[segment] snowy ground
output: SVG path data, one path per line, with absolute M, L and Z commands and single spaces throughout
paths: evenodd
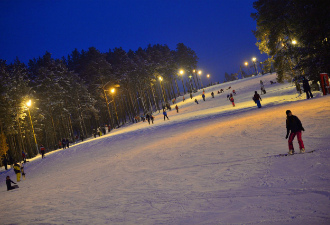
M 330 102 L 330 96 L 323 96 L 318 92 L 314 92 L 316 98 L 305 100 L 305 94 L 299 97 L 291 83 L 270 85 L 269 80 L 275 81 L 275 74 L 255 77 L 210 87 L 205 89 L 207 98 L 205 102 L 201 99 L 201 91 L 194 94 L 199 101 L 198 105 L 186 95 L 186 102 L 178 102 L 179 114 L 174 110 L 168 113 L 170 120 L 164 121 L 161 114 L 156 116 L 155 124 L 151 125 L 142 122 L 114 130 L 110 134 L 83 142 L 64 150 L 48 154 L 44 160 L 38 157 L 25 164 L 26 179 L 20 182 L 18 190 L 6 191 L 5 178 L 8 174 L 16 182 L 13 170 L 4 171 L 1 167 L 0 180 L 0 224 L 172 224 L 326 224 L 330 224 Z M 284 157 L 275 156 L 288 151 L 285 124 L 285 112 L 288 108 L 300 118 L 306 131 L 302 134 L 306 149 L 316 152 Z M 262 101 L 263 108 L 258 109 L 252 99 L 255 89 L 260 93 L 260 78 L 264 81 L 267 92 Z M 235 98 L 236 107 L 232 107 L 226 96 L 234 88 L 237 94 Z M 222 88 L 227 89 L 230 85 L 231 89 L 221 94 L 216 93 Z M 295 139 L 294 146 L 298 151 L 298 144 Z M 213 90 L 215 94 L 214 100 L 210 94 Z

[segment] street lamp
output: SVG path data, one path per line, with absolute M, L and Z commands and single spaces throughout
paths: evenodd
M 181 76 L 183 86 L 184 92 L 185 95 L 186 93 L 185 86 L 184 85 L 183 78 L 184 70 L 181 69 L 179 72 L 179 73 Z
M 292 44 L 295 45 L 297 44 L 297 41 L 296 40 L 292 40 Z
M 253 61 L 256 74 L 257 76 L 258 72 L 256 65 L 256 60 L 258 60 L 254 57 L 253 56 L 252 61 Z
M 161 88 L 164 101 L 164 104 L 166 102 L 165 97 L 163 90 L 163 88 L 162 83 L 163 79 L 160 75 L 158 78 L 160 80 L 160 84 Z
M 210 74 L 207 74 L 207 78 L 209 79 L 210 78 Z M 211 85 L 211 83 L 208 84 Z
M 31 100 L 30 100 L 26 103 L 28 111 L 30 120 L 33 133 L 36 146 L 36 151 L 37 149 L 36 153 L 38 154 L 39 151 L 37 142 L 36 137 L 34 130 L 34 129 L 32 121 L 30 112 L 29 108 L 32 104 Z
M 115 100 L 113 95 L 115 92 L 115 88 L 111 88 L 110 91 L 112 95 L 112 101 L 114 102 L 114 106 L 116 115 L 117 126 L 119 127 L 119 120 L 117 112 Z
M 199 69 L 198 74 L 199 75 L 202 87 L 203 88 L 204 88 L 203 85 L 201 77 L 202 73 L 201 69 L 200 71 Z

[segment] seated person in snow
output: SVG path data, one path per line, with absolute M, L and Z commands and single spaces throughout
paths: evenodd
M 9 176 L 7 176 L 6 179 L 7 191 L 17 188 L 18 188 L 18 185 L 11 186 L 11 183 L 17 184 L 11 180 Z

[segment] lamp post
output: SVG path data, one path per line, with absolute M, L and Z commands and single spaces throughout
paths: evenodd
M 112 88 L 110 91 L 112 95 L 112 100 L 113 98 L 114 105 L 116 116 L 116 120 L 118 128 L 119 128 L 119 120 L 117 112 L 115 100 L 113 95 L 115 91 L 115 88 Z
M 163 90 L 163 86 L 162 85 L 163 78 L 160 76 L 158 78 L 160 81 L 160 86 L 161 88 L 164 101 L 164 104 L 166 102 L 165 97 Z
M 256 60 L 257 60 L 254 56 L 252 59 L 253 64 L 254 62 L 254 66 L 256 74 L 257 75 L 258 75 L 258 71 L 256 65 Z
M 201 77 L 202 73 L 201 69 L 200 71 L 199 69 L 198 74 L 199 75 L 202 87 L 203 88 L 204 88 L 203 85 Z
M 207 78 L 209 79 L 210 78 L 210 74 L 207 74 Z M 209 82 L 210 87 L 211 85 L 211 83 Z
M 106 93 L 105 89 L 103 88 L 105 98 L 106 102 L 109 115 L 111 127 L 112 125 L 113 127 L 112 123 L 111 112 L 110 111 L 109 104 Z
M 184 85 L 183 78 L 184 70 L 180 70 L 179 73 L 181 75 L 182 85 L 183 83 L 184 94 L 186 94 L 185 86 Z
M 34 129 L 31 116 L 29 108 L 32 104 L 30 99 L 26 104 L 27 106 L 28 111 L 30 120 L 33 133 L 36 146 L 36 153 L 37 155 L 39 151 L 37 142 L 36 137 L 34 130 Z
M 195 69 L 194 68 L 193 73 L 195 76 L 197 81 L 197 85 L 198 85 L 197 89 L 200 89 L 201 87 L 201 85 L 199 83 L 198 77 Z

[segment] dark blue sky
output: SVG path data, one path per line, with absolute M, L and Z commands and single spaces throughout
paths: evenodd
M 167 44 L 173 51 L 178 43 L 183 43 L 195 51 L 200 60 L 198 66 L 202 69 L 204 74 L 210 73 L 213 81 L 223 81 L 224 72 L 232 73 L 237 72 L 246 59 L 250 61 L 253 56 L 264 60 L 266 56 L 261 56 L 259 50 L 255 45 L 256 40 L 252 33 L 256 26 L 256 22 L 249 16 L 253 11 L 253 0 L 103 0 L 16 0 L 0 0 L 0 58 L 12 62 L 16 56 L 22 61 L 27 63 L 29 59 L 36 58 L 43 55 L 47 50 L 56 58 L 69 55 L 76 47 L 79 51 L 94 46 L 103 53 L 116 47 L 121 47 L 126 50 L 136 50 L 140 47 L 145 48 L 149 44 Z

